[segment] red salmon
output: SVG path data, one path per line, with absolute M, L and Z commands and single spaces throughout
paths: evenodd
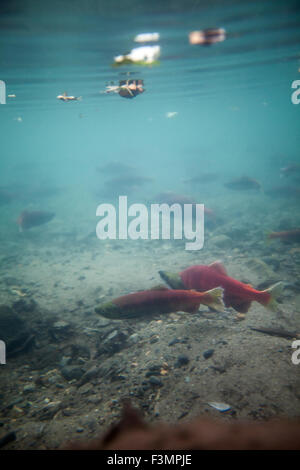
M 277 307 L 276 297 L 280 295 L 282 288 L 282 283 L 278 282 L 273 286 L 263 291 L 256 290 L 250 285 L 241 282 L 229 277 L 224 266 L 219 262 L 215 262 L 210 265 L 198 265 L 192 266 L 179 273 L 178 277 L 169 273 L 164 272 L 160 272 L 161 277 L 172 287 L 180 288 L 180 281 L 183 288 L 190 289 L 195 289 L 199 291 L 205 291 L 219 286 L 224 289 L 224 302 L 226 307 L 232 307 L 239 312 L 245 313 L 249 310 L 252 301 L 258 302 L 268 309 L 275 311 Z
M 179 311 L 194 313 L 199 309 L 200 304 L 205 304 L 216 310 L 223 310 L 224 306 L 222 299 L 223 289 L 217 288 L 204 292 L 198 292 L 190 290 L 175 290 L 167 289 L 147 290 L 122 296 L 111 301 L 101 305 L 95 309 L 96 313 L 109 318 L 127 318 L 158 313 L 167 313 Z
M 274 239 L 278 239 L 278 238 L 285 241 L 293 241 L 297 242 L 300 241 L 300 228 L 292 230 L 279 232 L 272 232 L 267 235 L 267 237 L 269 240 Z

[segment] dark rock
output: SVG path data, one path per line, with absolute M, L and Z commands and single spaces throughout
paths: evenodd
M 153 363 L 148 366 L 148 370 L 145 375 L 147 377 L 158 375 L 160 375 L 160 372 L 163 366 L 159 362 L 158 364 L 154 363 Z
M 64 385 L 63 385 L 59 383 L 55 383 L 55 387 L 60 389 L 64 389 L 65 388 Z
M 150 339 L 150 343 L 153 344 L 157 342 L 158 342 L 159 338 L 156 334 L 154 337 L 153 335 Z
M 25 385 L 23 389 L 23 393 L 25 394 L 34 392 L 36 389 L 34 384 L 27 384 L 29 385 Z
M 163 386 L 163 384 L 161 380 L 155 376 L 150 376 L 149 379 L 149 383 L 154 386 L 159 386 L 159 387 Z
M 209 349 L 203 352 L 203 357 L 206 359 L 210 358 L 214 353 L 214 349 Z
M 226 371 L 226 367 L 217 365 L 213 365 L 209 367 L 211 368 L 209 369 L 211 369 L 221 374 L 225 373 Z
M 181 342 L 181 340 L 177 338 L 175 338 L 169 342 L 168 346 L 172 346 L 176 344 Z
M 188 364 L 189 362 L 189 357 L 183 354 L 182 354 L 178 356 L 177 359 L 176 364 L 175 362 L 175 367 L 181 367 Z

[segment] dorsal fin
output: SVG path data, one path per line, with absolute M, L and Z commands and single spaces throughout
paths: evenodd
M 216 261 L 208 265 L 211 269 L 212 268 L 220 274 L 225 275 L 223 276 L 228 276 L 228 274 L 225 267 L 224 266 L 221 261 Z
M 155 291 L 160 290 L 164 291 L 165 290 L 170 290 L 167 286 L 160 284 L 158 285 L 156 285 L 150 288 L 149 290 L 153 290 Z

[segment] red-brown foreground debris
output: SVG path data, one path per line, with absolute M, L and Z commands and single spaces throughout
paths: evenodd
M 192 422 L 173 425 L 162 423 L 151 426 L 144 422 L 137 411 L 128 403 L 124 404 L 123 416 L 118 424 L 113 425 L 107 433 L 89 441 L 67 443 L 60 449 L 77 450 L 178 450 L 289 450 L 300 450 L 300 421 L 276 420 L 265 422 L 257 422 L 237 421 L 233 423 L 227 423 L 205 418 L 196 419 Z

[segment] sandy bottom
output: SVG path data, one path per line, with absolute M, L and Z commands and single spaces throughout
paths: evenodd
M 250 220 L 248 213 L 238 215 L 228 224 L 226 220 L 207 231 L 203 251 L 187 252 L 182 241 L 99 241 L 93 233 L 59 232 L 57 225 L 50 231 L 40 228 L 1 239 L 0 288 L 1 304 L 13 306 L 33 332 L 36 341 L 30 350 L 8 359 L 6 365 L 0 365 L 1 436 L 11 431 L 16 431 L 16 440 L 7 445 L 4 449 L 55 449 L 67 440 L 88 439 L 104 431 L 121 416 L 122 398 L 130 398 L 148 422 L 188 420 L 196 416 L 208 416 L 229 421 L 239 419 L 264 420 L 273 417 L 300 417 L 300 366 L 292 363 L 292 340 L 253 331 L 249 327 L 273 327 L 300 332 L 300 291 L 299 278 L 300 250 L 297 244 L 287 245 L 277 241 L 269 245 L 264 241 L 263 222 L 275 214 L 269 211 L 257 211 L 257 217 Z M 162 284 L 158 271 L 163 269 L 175 272 L 194 264 L 208 264 L 217 259 L 222 260 L 231 276 L 261 289 L 279 280 L 284 281 L 286 286 L 280 300 L 278 312 L 271 312 L 254 302 L 244 320 L 238 321 L 234 310 L 230 308 L 221 313 L 212 313 L 203 305 L 197 314 L 177 313 L 119 321 L 102 318 L 94 312 L 95 305 L 121 295 Z M 210 406 L 209 402 L 221 402 L 229 405 L 229 411 L 221 412 Z

